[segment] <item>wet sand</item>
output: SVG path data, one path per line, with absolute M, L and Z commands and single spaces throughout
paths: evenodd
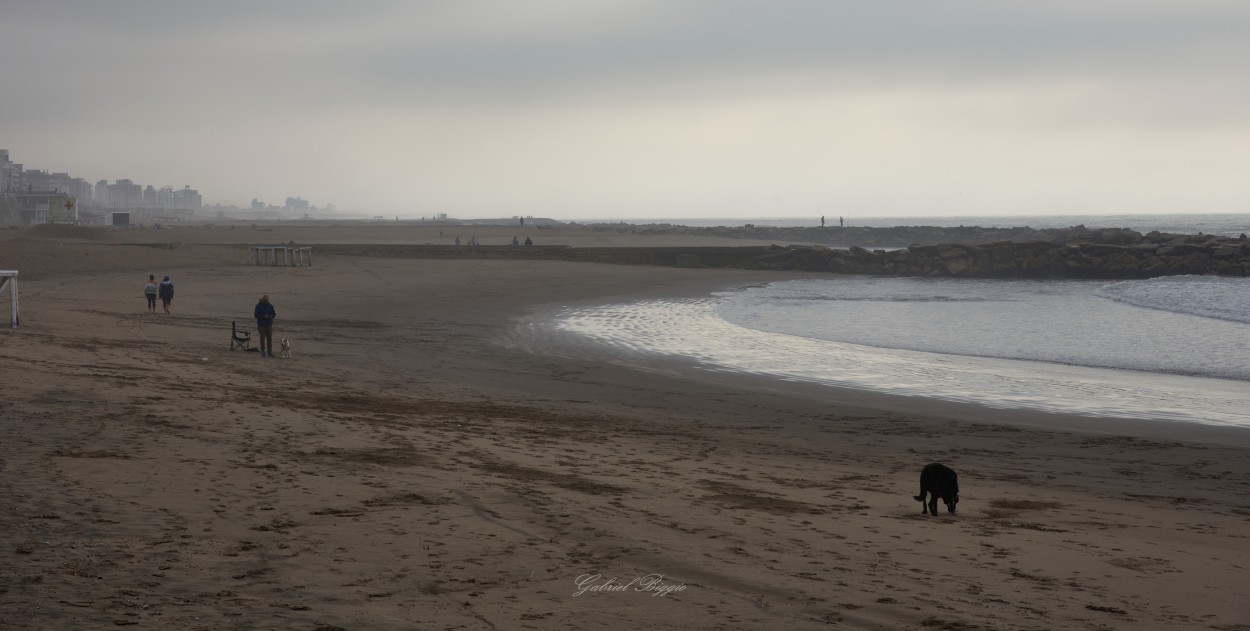
M 1043 629 L 1244 628 L 1250 617 L 1242 585 L 1250 556 L 1250 441 L 1245 432 L 1208 427 L 1007 412 L 695 370 L 678 362 L 643 362 L 529 333 L 526 322 L 566 303 L 705 293 L 795 275 L 539 261 L 433 261 L 320 256 L 312 268 L 252 268 L 226 239 L 185 236 L 229 231 L 180 228 L 173 250 L 137 245 L 134 232 L 92 240 L 25 233 L 0 240 L 0 267 L 22 269 L 23 326 L 0 331 L 0 365 L 6 390 L 0 402 L 0 622 L 4 628 L 309 629 L 568 629 L 648 627 L 695 629 Z M 228 350 L 230 321 L 254 330 L 249 315 L 259 293 L 270 293 L 279 314 L 274 336 L 292 339 L 290 361 Z M 921 466 L 937 460 L 960 471 L 959 514 L 924 517 L 913 499 Z M 175 277 L 173 315 L 146 314 L 141 289 L 148 273 Z M 331 243 L 412 238 L 376 228 Z M 274 226 L 270 242 L 314 242 Z M 656 245 L 624 234 L 606 245 Z

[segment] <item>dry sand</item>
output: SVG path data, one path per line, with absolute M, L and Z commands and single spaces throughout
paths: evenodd
M 761 273 L 532 261 L 433 261 L 320 256 L 312 269 L 242 266 L 242 250 L 219 246 L 226 238 L 177 238 L 177 249 L 137 246 L 134 232 L 98 238 L 17 231 L 0 237 L 0 267 L 22 269 L 23 327 L 0 330 L 0 560 L 0 627 L 7 629 L 375 629 L 1250 629 L 1245 580 L 1250 562 L 1250 435 L 1198 426 L 1103 421 L 982 409 L 694 371 L 675 363 L 628 367 L 604 355 L 527 337 L 525 322 L 562 303 L 686 294 L 786 277 Z M 230 321 L 247 325 L 258 294 L 270 293 L 279 313 L 275 335 L 292 339 L 294 359 L 266 359 L 228 348 Z M 962 499 L 958 516 L 924 517 L 913 499 L 921 466 L 942 461 L 961 472 Z M 149 273 L 173 275 L 178 289 L 171 316 L 147 314 L 140 289 Z M 274 229 L 268 242 L 393 242 L 381 228 L 336 240 Z M 639 588 L 645 583 L 674 590 L 663 595 Z M 608 246 L 646 242 L 622 235 Z

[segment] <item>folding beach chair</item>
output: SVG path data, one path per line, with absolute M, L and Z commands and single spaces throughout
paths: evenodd
M 250 332 L 237 329 L 237 323 L 232 320 L 231 350 L 240 349 L 246 351 L 250 351 Z

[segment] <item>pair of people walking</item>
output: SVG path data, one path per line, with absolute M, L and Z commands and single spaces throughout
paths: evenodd
M 273 322 L 276 317 L 276 310 L 270 302 L 268 295 L 263 295 L 254 309 L 254 314 L 257 324 L 261 357 L 274 357 L 272 332 L 273 328 Z M 174 296 L 174 284 L 169 276 L 165 276 L 162 282 L 156 283 L 154 275 L 150 275 L 144 291 L 148 306 L 148 313 L 156 313 L 156 299 L 161 299 L 165 314 L 171 313 L 170 306 Z
M 164 312 L 167 314 L 171 313 L 170 306 L 174 296 L 174 284 L 169 276 L 165 276 L 161 283 L 157 284 L 154 275 L 150 275 L 148 283 L 145 286 L 144 293 L 147 300 L 148 308 L 148 313 L 155 313 L 156 309 L 156 301 L 158 297 L 162 300 Z

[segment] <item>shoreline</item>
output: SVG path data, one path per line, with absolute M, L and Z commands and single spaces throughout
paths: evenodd
M 433 261 L 331 257 L 311 269 L 198 264 L 199 252 L 174 250 L 154 273 L 183 259 L 173 316 L 144 314 L 136 280 L 147 259 L 125 272 L 50 276 L 23 285 L 23 328 L 0 333 L 10 395 L 0 406 L 8 439 L 0 444 L 0 552 L 11 556 L 0 572 L 0 613 L 13 629 L 55 629 L 126 624 L 194 629 L 467 627 L 577 629 L 623 627 L 866 629 L 937 627 L 1117 629 L 1234 625 L 1250 617 L 1238 585 L 1250 547 L 1240 533 L 1250 509 L 1250 446 L 1218 444 L 1220 431 L 1146 429 L 1051 416 L 946 405 L 727 374 L 685 379 L 681 366 L 659 363 L 657 375 L 598 356 L 562 356 L 563 348 L 516 349 L 518 317 L 540 318 L 553 305 L 704 292 L 718 286 L 778 278 L 777 274 L 539 261 Z M 293 339 L 293 360 L 262 360 L 227 348 L 230 320 L 246 321 L 260 292 L 270 292 L 279 314 L 274 335 Z M 943 461 L 960 471 L 963 498 L 957 516 L 923 517 L 912 499 L 920 466 Z M 584 574 L 629 581 L 655 573 L 687 588 L 658 598 L 642 592 L 575 592 Z
M 755 329 L 727 321 L 717 314 L 714 304 L 723 299 L 724 289 L 712 293 L 686 294 L 669 298 L 650 296 L 635 300 L 559 306 L 531 320 L 526 330 L 551 344 L 562 344 L 576 352 L 646 369 L 650 361 L 681 365 L 701 374 L 738 373 L 785 382 L 810 382 L 815 388 L 828 387 L 887 396 L 959 403 L 995 410 L 1015 410 L 1080 417 L 1092 423 L 1102 418 L 1204 425 L 1250 429 L 1250 416 L 1235 412 L 1236 404 L 1226 403 L 1220 408 L 1173 408 L 1165 412 L 1138 399 L 1153 397 L 1155 388 L 1182 393 L 1199 387 L 1205 396 L 1194 395 L 1185 401 L 1192 407 L 1213 396 L 1220 401 L 1234 401 L 1246 382 L 1234 379 L 999 357 L 989 357 L 882 347 Z M 1088 392 L 1081 399 L 1064 394 L 1069 379 L 1086 385 L 1096 382 L 1111 390 L 1100 399 Z M 984 374 L 1009 375 L 1011 392 L 997 392 Z M 915 374 L 915 365 L 940 367 L 942 375 Z M 870 360 L 869 378 L 858 377 L 853 365 Z M 969 392 L 968 378 L 976 379 L 985 393 L 979 396 Z M 907 365 L 907 373 L 894 374 L 892 366 Z M 564 323 L 543 328 L 536 323 L 558 320 Z M 1033 386 L 1021 386 L 1021 379 L 1037 381 Z M 1134 404 L 1121 401 L 1132 392 Z M 720 340 L 733 339 L 732 345 Z
M 823 402 L 842 407 L 854 407 L 865 413 L 901 411 L 948 419 L 960 419 L 976 423 L 995 423 L 1040 430 L 1085 433 L 1095 435 L 1115 434 L 1153 440 L 1170 440 L 1250 448 L 1250 427 L 1226 423 L 1113 416 L 1095 416 L 1025 407 L 998 407 L 982 403 L 917 395 L 901 395 L 878 390 L 787 378 L 781 375 L 746 371 L 705 369 L 695 359 L 679 355 L 649 355 L 644 362 L 581 335 L 557 332 L 539 336 L 536 342 L 511 345 L 534 353 L 539 346 L 555 356 L 577 360 L 609 363 L 627 369 L 693 381 L 712 383 L 746 391 L 766 392 Z M 564 305 L 545 305 L 521 320 L 518 327 L 531 334 L 529 321 L 549 318 L 566 310 Z M 603 305 L 602 301 L 591 300 L 580 303 L 584 307 Z M 670 297 L 697 297 L 694 293 L 676 293 Z

